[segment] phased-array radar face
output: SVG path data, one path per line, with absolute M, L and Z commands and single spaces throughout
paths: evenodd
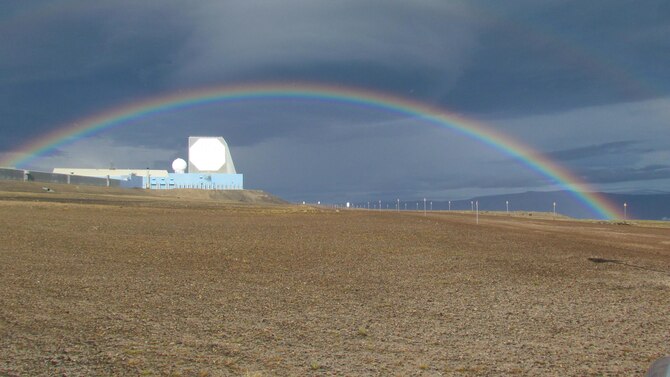
M 204 139 L 204 138 L 196 141 L 190 148 L 189 158 L 194 167 L 202 171 L 218 171 L 223 167 L 226 161 L 225 154 L 226 148 L 219 140 L 213 139 Z
M 227 144 L 223 137 L 189 137 L 189 150 L 188 173 L 219 173 L 236 174 L 231 154 Z

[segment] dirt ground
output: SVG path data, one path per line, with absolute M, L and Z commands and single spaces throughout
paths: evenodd
M 478 226 L 471 214 L 328 210 L 293 205 L 241 204 L 177 196 L 150 199 L 106 192 L 44 192 L 32 186 L 25 190 L 0 191 L 0 375 L 18 376 L 135 375 L 210 376 L 339 375 L 529 375 L 556 376 L 643 375 L 653 360 L 670 353 L 670 227 L 654 224 L 617 225 L 607 223 L 482 215 Z

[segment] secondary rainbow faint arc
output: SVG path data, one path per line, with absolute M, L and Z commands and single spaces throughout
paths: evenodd
M 468 119 L 455 113 L 404 98 L 357 88 L 308 84 L 264 84 L 210 87 L 181 91 L 137 101 L 131 104 L 112 109 L 72 123 L 59 128 L 43 137 L 21 147 L 15 152 L 18 157 L 1 162 L 0 165 L 11 166 L 23 165 L 52 150 L 98 132 L 136 120 L 161 113 L 214 103 L 260 99 L 297 99 L 338 102 L 381 109 L 417 118 L 423 121 L 456 131 L 480 141 L 517 159 L 535 171 L 552 180 L 567 190 L 601 217 L 612 219 L 620 217 L 618 208 L 593 192 L 594 190 L 568 170 L 530 147 L 474 120 Z

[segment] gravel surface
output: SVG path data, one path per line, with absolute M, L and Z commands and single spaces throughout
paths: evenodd
M 232 375 L 262 376 L 285 375 L 537 375 L 558 376 L 643 375 L 653 360 L 670 352 L 670 227 L 482 215 L 478 226 L 470 214 L 355 211 L 336 211 L 289 205 L 241 205 L 173 198 L 136 202 L 112 195 L 98 196 L 93 203 L 77 200 L 78 193 L 0 193 L 0 376 L 138 375 L 207 376 Z

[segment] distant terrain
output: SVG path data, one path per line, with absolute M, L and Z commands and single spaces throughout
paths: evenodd
M 510 211 L 552 212 L 554 202 L 558 203 L 556 209 L 558 214 L 579 219 L 593 218 L 594 214 L 580 201 L 576 199 L 572 193 L 565 191 L 555 191 L 551 192 L 527 192 L 523 193 L 477 197 L 470 199 L 452 201 L 451 206 L 452 210 L 470 210 L 472 201 L 477 200 L 482 211 L 506 211 L 506 201 L 509 201 Z M 638 194 L 621 194 L 597 193 L 613 203 L 618 203 L 623 209 L 623 204 L 627 202 L 629 219 L 664 220 L 670 220 L 670 193 Z M 437 210 L 448 209 L 449 205 L 447 201 L 433 201 L 433 208 Z
M 670 353 L 670 228 L 663 222 L 619 223 L 533 216 L 503 216 L 499 213 L 482 213 L 479 226 L 469 212 L 447 212 L 342 210 L 287 204 L 260 192 L 237 192 L 242 197 L 226 197 L 227 193 L 135 191 L 88 187 L 43 187 L 21 182 L 0 189 L 0 376 L 109 375 L 224 376 L 369 375 L 481 376 L 486 375 L 554 375 L 559 376 L 642 375 L 654 359 Z

